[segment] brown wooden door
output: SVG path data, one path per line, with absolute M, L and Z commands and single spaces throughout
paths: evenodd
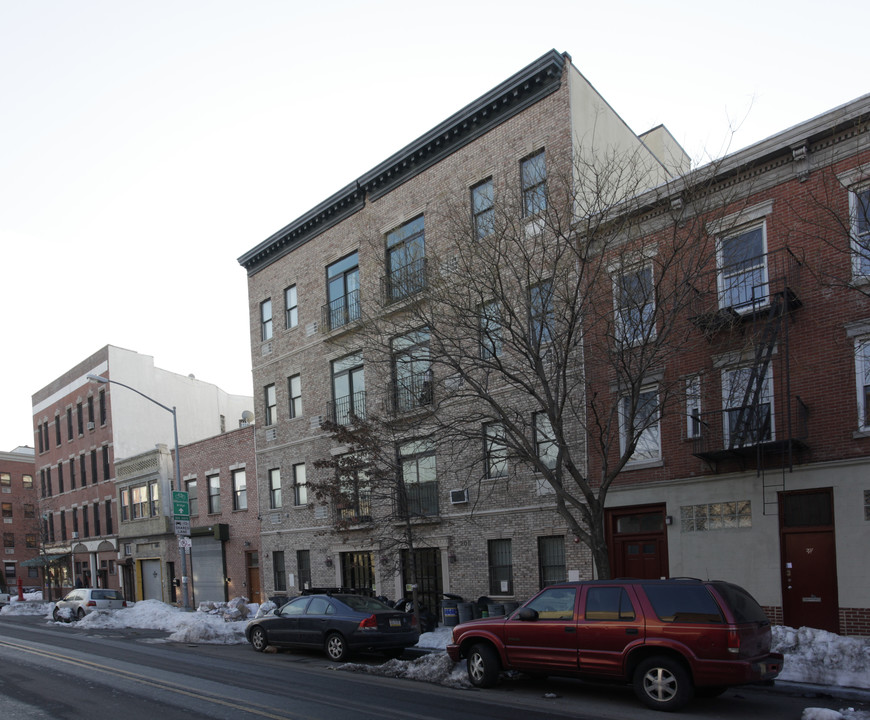
M 839 633 L 839 609 L 832 494 L 829 488 L 807 492 L 781 494 L 780 511 L 782 563 L 782 587 L 784 623 L 796 628 L 806 626 Z
M 607 511 L 607 531 L 611 560 L 611 569 L 612 577 L 628 577 L 642 579 L 657 579 L 669 576 L 669 568 L 666 536 L 665 505 L 622 508 Z
M 259 556 L 259 552 L 250 552 L 246 554 L 247 576 L 247 588 L 250 602 L 258 604 L 262 602 L 261 595 Z

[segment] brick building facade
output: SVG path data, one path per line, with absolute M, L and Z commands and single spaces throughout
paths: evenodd
M 34 482 L 34 450 L 28 447 L 20 447 L 8 452 L 0 452 L 0 505 L 2 509 L 3 535 L 3 573 L 0 591 L 6 590 L 14 595 L 19 582 L 24 587 L 42 585 L 42 577 L 38 566 L 30 563 L 40 553 L 40 527 L 37 491 Z
M 553 175 L 570 173 L 571 154 L 597 131 L 613 145 L 643 158 L 649 167 L 645 188 L 687 168 L 684 154 L 661 127 L 641 139 L 628 129 L 565 56 L 552 51 L 239 258 L 248 273 L 253 374 L 257 417 L 257 479 L 261 500 L 264 585 L 267 593 L 294 593 L 307 586 L 355 586 L 396 598 L 410 581 L 408 554 L 377 539 L 368 520 L 377 514 L 360 496 L 347 507 L 316 499 L 306 486 L 328 471 L 315 469 L 315 461 L 343 452 L 320 427 L 323 420 L 363 414 L 411 415 L 427 393 L 426 379 L 407 376 L 403 394 L 396 393 L 396 379 L 357 343 L 357 319 L 379 299 L 396 300 L 422 275 L 423 264 L 445 259 L 451 231 L 439 218 L 449 193 L 467 198 L 470 191 L 489 185 L 513 194 L 536 192 L 525 185 L 526 168 Z M 512 466 L 508 475 L 471 484 L 445 446 L 410 452 L 410 437 L 396 446 L 402 463 L 415 463 L 413 473 L 428 479 L 415 502 L 426 507 L 416 518 L 418 581 L 426 603 L 434 608 L 444 591 L 508 602 L 520 601 L 549 581 L 592 576 L 591 557 L 558 516 L 550 493 L 531 469 Z M 425 256 L 401 265 L 403 257 L 425 245 Z M 650 147 L 658 147 L 667 161 L 653 156 Z M 534 221 L 523 220 L 530 233 L 535 232 Z M 357 522 L 343 523 L 349 511 Z

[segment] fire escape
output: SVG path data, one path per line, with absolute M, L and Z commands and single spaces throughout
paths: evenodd
M 721 407 L 718 411 L 697 412 L 692 453 L 706 462 L 714 472 L 755 469 L 763 484 L 765 515 L 777 512 L 778 493 L 784 490 L 786 475 L 806 452 L 808 407 L 791 389 L 790 356 L 790 331 L 795 311 L 803 305 L 799 294 L 801 262 L 787 249 L 783 251 L 748 258 L 733 266 L 718 269 L 715 295 L 698 293 L 699 306 L 692 319 L 721 357 L 738 356 L 739 360 L 731 370 L 721 362 L 721 400 L 714 399 L 712 391 L 705 394 L 706 408 Z M 708 381 L 707 388 L 719 385 Z

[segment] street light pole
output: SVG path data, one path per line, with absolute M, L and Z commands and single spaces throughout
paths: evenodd
M 120 382 L 94 374 L 88 374 L 86 379 L 101 384 L 117 384 L 130 390 L 172 414 L 173 420 L 175 455 L 175 471 L 176 487 L 177 491 L 183 491 L 182 480 L 180 470 L 180 461 L 176 407 L 169 407 L 133 387 Z M 190 610 L 189 595 L 189 580 L 187 572 L 186 549 L 180 547 L 182 582 L 182 588 L 185 610 Z

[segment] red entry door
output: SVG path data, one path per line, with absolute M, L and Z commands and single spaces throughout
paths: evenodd
M 786 625 L 797 628 L 804 626 L 826 630 L 835 633 L 839 631 L 835 544 L 833 531 L 815 532 L 792 532 L 784 535 L 784 564 L 783 605 L 784 621 Z

